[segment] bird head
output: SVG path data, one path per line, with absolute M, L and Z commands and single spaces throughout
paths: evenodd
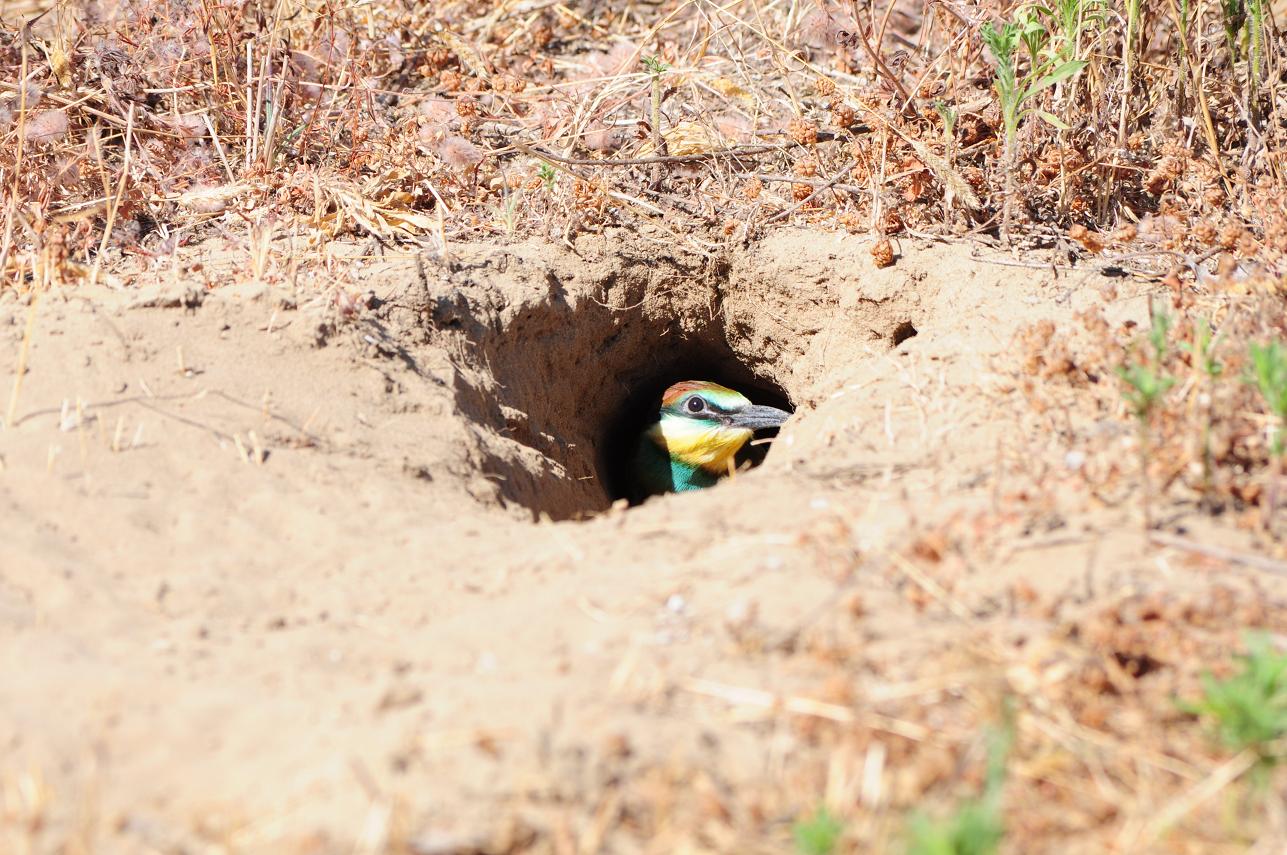
M 731 389 L 707 381 L 682 381 L 668 388 L 662 398 L 659 421 L 648 432 L 651 439 L 665 450 L 672 459 L 720 475 L 727 474 L 729 462 L 758 429 L 781 426 L 791 414 L 773 407 L 752 404 L 745 396 Z

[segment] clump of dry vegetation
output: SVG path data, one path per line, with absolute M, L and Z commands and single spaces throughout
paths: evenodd
M 612 221 L 658 220 L 677 230 L 698 230 L 708 245 L 787 221 L 885 236 L 909 233 L 985 236 L 1004 231 L 1013 242 L 1093 254 L 1109 250 L 1153 271 L 1220 251 L 1237 264 L 1255 257 L 1255 275 L 1276 279 L 1287 244 L 1287 213 L 1281 186 L 1283 44 L 1261 1 L 1218 4 L 1092 0 L 1006 5 L 816 3 L 788 7 L 705 3 L 538 5 L 511 2 L 375 3 L 354 7 L 300 0 L 270 3 L 105 0 L 10 20 L 1 35 L 0 159 L 7 193 L 2 259 L 9 284 L 100 269 L 125 253 L 153 261 L 211 234 L 250 244 L 291 233 L 316 243 L 348 233 L 431 244 L 480 235 L 562 234 Z
M 724 780 L 720 768 L 636 764 L 618 756 L 595 769 L 596 817 L 606 810 L 620 822 L 615 834 L 659 849 L 843 854 L 852 852 L 969 853 L 1052 851 L 1216 851 L 1234 841 L 1271 845 L 1284 834 L 1280 797 L 1287 718 L 1287 658 L 1264 639 L 1287 618 L 1287 605 L 1270 585 L 1214 584 L 1201 590 L 1119 593 L 1087 603 L 1074 593 L 1050 595 L 1016 584 L 1001 615 L 974 591 L 954 592 L 952 564 L 969 554 L 934 536 L 891 561 L 883 571 L 926 616 L 958 620 L 965 633 L 946 641 L 936 620 L 925 621 L 924 636 L 889 645 L 867 635 L 869 611 L 856 593 L 790 640 L 788 652 L 755 641 L 755 617 L 742 616 L 730 630 L 749 662 L 815 678 L 813 689 L 791 695 L 696 678 L 679 686 L 707 714 L 735 729 L 785 730 L 794 749 L 791 760 L 754 783 Z M 854 534 L 842 528 L 825 533 L 833 549 Z
M 1105 504 L 1117 504 L 1125 495 L 1136 494 L 1144 507 L 1147 529 L 1164 522 L 1148 509 L 1161 502 L 1233 518 L 1247 530 L 1279 544 L 1285 532 L 1277 494 L 1282 462 L 1283 351 L 1279 342 L 1287 339 L 1280 293 L 1245 294 L 1236 280 L 1213 278 L 1209 292 L 1198 297 L 1181 285 L 1170 299 L 1156 298 L 1147 328 L 1128 320 L 1112 324 L 1099 309 L 1083 312 L 1071 329 L 1059 332 L 1050 321 L 1029 328 L 1020 342 L 1023 363 L 1017 386 L 1035 404 L 1040 421 L 1076 453 L 1075 469 L 1089 493 Z

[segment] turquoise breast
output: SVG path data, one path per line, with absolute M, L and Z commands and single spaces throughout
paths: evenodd
M 633 469 L 636 483 L 636 495 L 631 497 L 637 501 L 652 495 L 670 492 L 680 492 L 707 488 L 715 484 L 719 479 L 705 469 L 672 460 L 668 454 L 645 435 L 640 440 L 636 449 Z

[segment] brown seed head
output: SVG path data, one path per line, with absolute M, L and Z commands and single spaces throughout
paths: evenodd
M 898 210 L 890 209 L 885 212 L 880 225 L 882 233 L 886 235 L 894 235 L 904 231 L 905 224 Z
M 426 51 L 424 62 L 431 69 L 435 71 L 443 69 L 453 61 L 454 57 L 451 51 L 445 48 L 433 48 Z
M 801 145 L 811 146 L 817 144 L 818 132 L 817 125 L 802 118 L 795 118 L 787 126 L 788 134 L 792 140 Z
M 891 243 L 888 238 L 883 237 L 873 244 L 870 251 L 876 268 L 884 268 L 892 265 L 895 260 L 894 252 Z
M 1241 224 L 1234 222 L 1229 222 L 1220 229 L 1218 240 L 1220 246 L 1226 249 L 1233 249 L 1238 246 L 1244 235 L 1245 231 Z
M 1101 235 L 1091 231 L 1081 224 L 1075 224 L 1068 230 L 1068 236 L 1079 243 L 1089 252 L 1094 253 L 1098 253 L 1102 251 L 1104 247 L 1104 243 Z
M 1129 243 L 1135 240 L 1138 235 L 1138 230 L 1133 224 L 1127 223 L 1121 226 L 1113 233 L 1112 238 L 1115 242 L 1122 243 Z
M 462 77 L 459 72 L 449 69 L 441 72 L 439 79 L 439 85 L 442 90 L 448 92 L 453 92 L 457 91 L 461 88 L 463 81 Z
M 1214 224 L 1208 220 L 1201 220 L 1194 225 L 1191 232 L 1193 238 L 1197 241 L 1199 245 L 1208 246 L 1215 244 L 1219 236 L 1219 233 Z

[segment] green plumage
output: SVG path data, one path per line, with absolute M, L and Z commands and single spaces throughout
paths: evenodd
M 713 485 L 719 480 L 716 476 L 698 466 L 693 466 L 673 458 L 646 434 L 640 437 L 635 450 L 632 470 L 635 476 L 637 491 L 636 501 L 657 494 L 702 489 Z
M 790 414 L 776 408 L 754 405 L 740 393 L 713 383 L 701 381 L 682 381 L 671 386 L 663 395 L 657 421 L 638 437 L 630 461 L 633 478 L 631 497 L 635 502 L 660 493 L 692 491 L 712 486 L 732 467 L 737 452 L 759 428 L 778 427 Z

